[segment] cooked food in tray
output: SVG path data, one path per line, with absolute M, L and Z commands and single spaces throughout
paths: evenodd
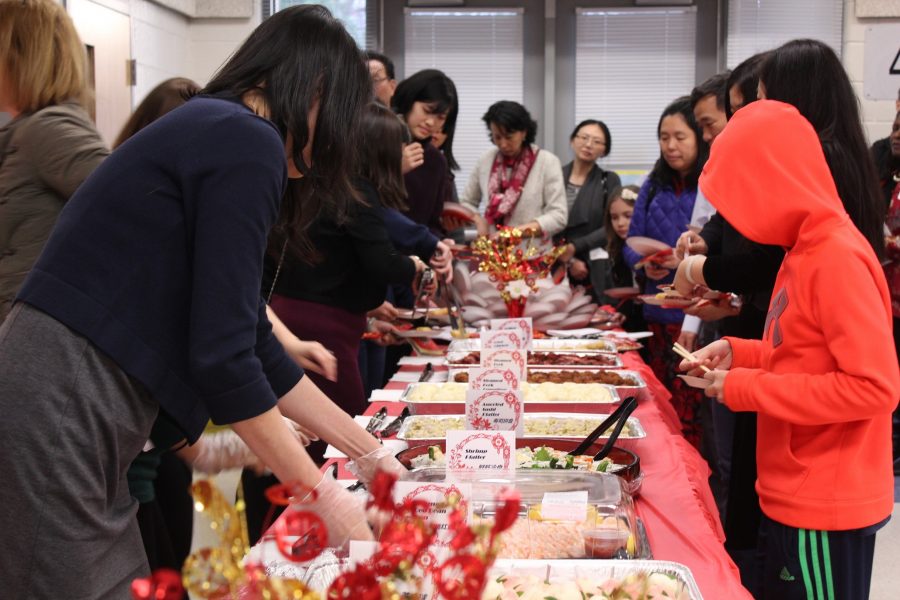
M 527 446 L 516 448 L 516 469 L 554 469 L 592 471 L 608 473 L 613 473 L 627 467 L 629 465 L 617 464 L 607 457 L 596 462 L 591 455 L 572 456 L 565 451 L 546 446 L 538 446 L 533 449 Z M 411 467 L 416 468 L 442 467 L 446 466 L 446 457 L 440 446 L 435 445 L 429 447 L 427 452 L 420 455 L 411 460 Z
M 538 416 L 525 414 L 524 433 L 526 437 L 559 438 L 584 438 L 596 428 L 607 416 L 602 414 L 586 416 Z M 448 430 L 463 430 L 465 426 L 465 416 L 437 416 L 415 415 L 409 417 L 398 435 L 398 439 L 409 440 L 437 440 L 444 439 Z M 637 419 L 630 417 L 620 435 L 620 439 L 639 438 L 646 435 Z
M 512 573 L 488 578 L 488 584 L 481 596 L 481 600 L 519 600 L 527 597 L 542 599 L 551 598 L 562 599 L 567 598 L 601 600 L 651 600 L 655 599 L 676 600 L 691 600 L 693 597 L 687 584 L 675 575 L 668 573 L 641 571 L 617 577 L 603 577 L 591 576 L 587 573 L 581 577 L 555 581 L 545 575 Z
M 522 383 L 520 387 L 525 403 L 561 403 L 566 402 L 589 403 L 610 403 L 617 402 L 619 398 L 614 388 L 604 384 L 592 383 L 577 384 L 573 383 Z M 411 385 L 402 400 L 409 403 L 462 403 L 466 401 L 467 384 L 455 382 L 439 383 L 426 383 Z
M 582 371 L 578 370 L 562 370 L 558 371 L 529 369 L 526 382 L 533 384 L 548 383 L 571 383 L 582 384 L 595 383 L 611 385 L 619 387 L 640 387 L 644 383 L 628 372 L 609 370 Z M 453 374 L 453 382 L 462 383 L 467 383 L 469 379 L 468 372 L 460 371 Z
M 557 351 L 600 352 L 613 353 L 617 352 L 617 342 L 613 340 L 603 339 L 545 338 L 532 340 L 532 350 L 540 352 Z M 476 338 L 464 340 L 453 340 L 448 348 L 449 352 L 460 352 L 479 351 L 481 347 L 481 339 Z
M 535 351 L 528 353 L 527 362 L 532 365 L 582 366 L 606 366 L 611 367 L 620 366 L 621 363 L 616 355 L 604 353 L 579 353 Z M 451 364 L 474 365 L 480 365 L 480 352 L 474 351 L 465 355 L 454 353 L 448 354 L 448 360 Z

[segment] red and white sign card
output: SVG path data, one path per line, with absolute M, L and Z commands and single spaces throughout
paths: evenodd
M 465 425 L 468 430 L 514 431 L 516 437 L 523 437 L 524 415 L 524 409 L 521 391 L 516 389 L 478 390 L 468 389 L 466 395 Z
M 489 369 L 508 369 L 513 371 L 518 377 L 519 381 L 524 381 L 527 371 L 527 352 L 524 350 L 486 350 L 483 348 L 480 354 L 481 367 Z
M 488 352 L 498 350 L 520 350 L 527 351 L 527 341 L 523 336 L 521 332 L 517 330 L 487 330 L 480 333 L 481 348 L 482 352 Z
M 454 471 L 490 471 L 513 472 L 515 467 L 515 431 L 508 431 L 451 430 L 447 432 L 446 445 L 447 475 Z
M 524 344 L 518 349 L 532 350 L 533 330 L 532 317 L 521 317 L 523 318 L 503 319 L 491 319 L 490 324 L 490 329 L 496 331 L 517 331 Z
M 453 496 L 457 496 L 467 515 L 467 523 L 471 516 L 472 511 L 471 500 L 471 484 L 459 482 L 428 482 L 396 481 L 393 490 L 394 501 L 399 504 L 412 499 L 426 501 L 429 506 L 427 516 L 428 521 L 434 525 L 437 531 L 435 544 L 439 546 L 446 546 L 450 541 L 451 536 L 449 528 L 449 510 L 447 503 Z
M 492 369 L 476 368 L 468 369 L 468 389 L 478 391 L 519 389 L 521 381 L 516 371 L 510 369 L 490 368 Z

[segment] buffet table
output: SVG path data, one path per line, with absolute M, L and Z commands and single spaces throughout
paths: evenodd
M 640 495 L 636 501 L 637 512 L 645 524 L 654 559 L 679 562 L 690 568 L 705 598 L 737 600 L 752 598 L 741 584 L 738 570 L 724 549 L 724 537 L 714 500 L 707 481 L 709 473 L 708 466 L 698 453 L 679 433 L 678 418 L 668 401 L 669 394 L 636 352 L 622 353 L 625 368 L 638 371 L 648 385 L 635 414 L 648 434 L 635 449 L 640 456 L 645 477 Z M 386 390 L 402 391 L 424 369 L 427 362 L 432 362 L 436 375 L 445 370 L 440 357 L 405 358 L 398 372 L 386 386 Z M 403 405 L 399 402 L 373 400 L 365 414 L 371 415 L 384 406 L 390 416 L 400 414 Z M 330 459 L 322 470 L 338 465 L 338 479 L 353 479 L 352 475 L 343 469 L 346 459 Z M 389 391 L 374 396 L 390 395 Z

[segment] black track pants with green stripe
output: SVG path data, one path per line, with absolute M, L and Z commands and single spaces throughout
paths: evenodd
M 776 522 L 764 516 L 761 525 L 761 542 L 763 554 L 762 600 L 867 600 L 869 595 L 875 540 L 875 528 L 844 531 L 822 531 L 792 528 Z

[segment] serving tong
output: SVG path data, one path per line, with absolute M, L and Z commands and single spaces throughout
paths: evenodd
M 583 455 L 614 423 L 613 429 L 605 444 L 594 457 L 594 461 L 599 461 L 606 457 L 612 449 L 626 423 L 628 418 L 638 405 L 635 396 L 629 396 L 622 402 L 618 408 L 605 419 L 577 447 L 567 454 L 573 456 Z
M 391 436 L 397 433 L 402 425 L 411 413 L 408 406 L 402 410 L 401 414 L 392 421 L 383 429 L 378 433 L 378 437 L 382 438 Z

